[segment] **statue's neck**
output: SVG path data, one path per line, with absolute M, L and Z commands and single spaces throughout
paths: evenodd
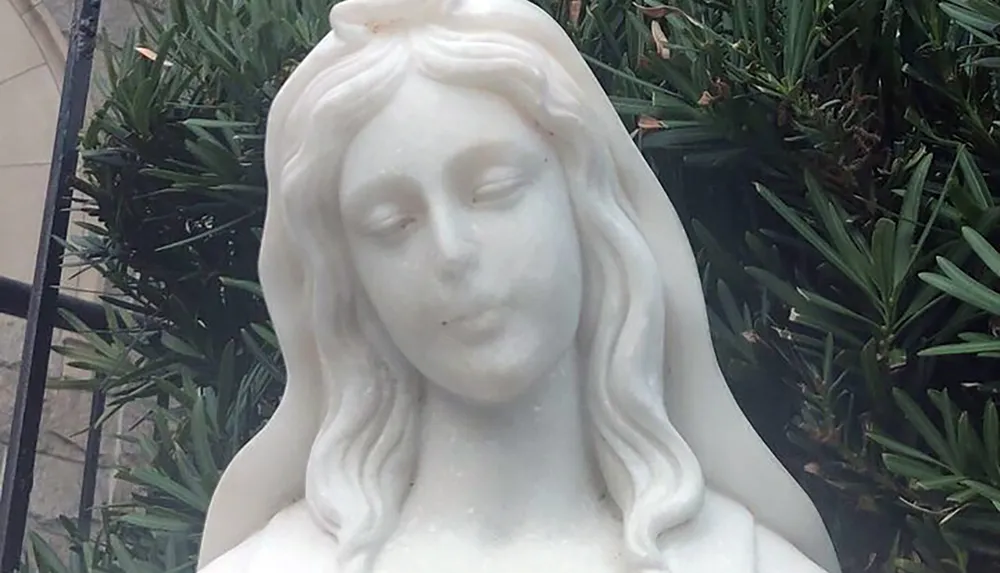
M 432 384 L 428 384 L 423 411 L 419 461 L 413 487 L 404 506 L 401 526 L 420 523 L 427 526 L 461 530 L 495 539 L 513 538 L 523 533 L 594 519 L 602 512 L 601 489 L 594 468 L 590 433 L 585 426 L 577 354 L 569 351 L 544 379 L 537 381 L 529 391 L 512 402 L 490 405 L 474 404 L 448 393 Z

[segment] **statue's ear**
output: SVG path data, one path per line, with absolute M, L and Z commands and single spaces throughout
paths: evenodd
M 305 472 L 311 447 L 317 433 L 322 413 L 321 371 L 310 310 L 312 305 L 312 282 L 288 232 L 281 209 L 273 204 L 268 212 L 262 243 L 260 274 L 266 301 L 285 361 L 286 384 L 281 403 L 268 423 L 234 458 L 223 474 L 213 496 L 207 515 L 199 557 L 199 568 L 238 545 L 266 525 L 275 514 L 304 496 Z

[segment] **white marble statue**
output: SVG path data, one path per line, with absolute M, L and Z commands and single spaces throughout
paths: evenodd
M 556 22 L 526 0 L 345 0 L 331 10 L 332 30 L 296 69 L 276 97 L 268 120 L 266 154 L 270 193 L 260 264 L 264 292 L 287 364 L 288 388 L 274 417 L 232 462 L 213 496 L 199 562 L 208 573 L 840 573 L 831 542 L 814 506 L 755 433 L 728 391 L 714 355 L 694 256 L 677 215 L 590 70 Z

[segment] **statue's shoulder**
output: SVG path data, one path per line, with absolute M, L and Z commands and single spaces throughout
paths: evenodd
M 281 511 L 263 528 L 234 548 L 208 564 L 200 573 L 271 573 L 290 568 L 297 573 L 336 573 L 335 542 L 328 534 L 321 530 L 310 515 L 304 502 L 299 502 Z
M 756 573 L 755 520 L 751 512 L 739 503 L 712 490 L 708 490 L 702 508 L 694 518 L 668 532 L 665 536 L 665 554 L 671 571 L 681 571 L 695 573 Z
M 758 573 L 784 573 L 788 572 L 801 573 L 828 573 L 784 538 L 762 525 L 758 524 L 755 530 L 756 547 L 758 567 Z
M 668 533 L 666 552 L 672 570 L 699 573 L 737 572 L 742 573 L 827 573 L 789 542 L 757 521 L 752 513 L 742 504 L 714 491 L 708 491 L 702 511 L 692 521 Z

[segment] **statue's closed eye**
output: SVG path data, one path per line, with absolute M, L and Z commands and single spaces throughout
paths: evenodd
M 396 205 L 388 204 L 381 204 L 372 209 L 365 218 L 363 226 L 366 230 L 375 235 L 382 236 L 389 236 L 399 231 L 403 231 L 413 223 L 415 218 L 407 214 Z
M 530 174 L 518 168 L 502 166 L 489 169 L 481 178 L 473 190 L 471 201 L 474 205 L 506 206 L 518 198 L 530 180 Z

